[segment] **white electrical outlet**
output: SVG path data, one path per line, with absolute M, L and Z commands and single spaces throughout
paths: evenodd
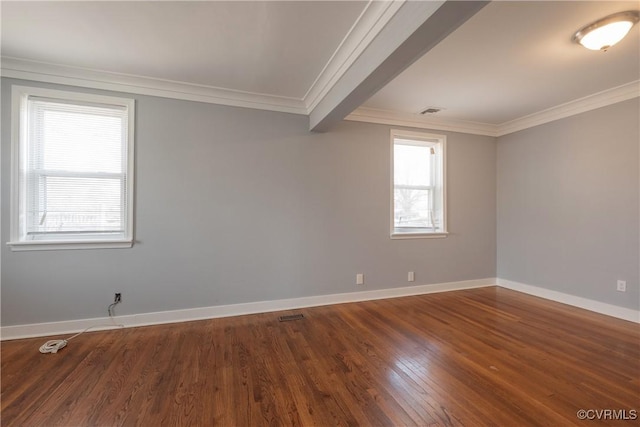
M 415 278 L 414 272 L 413 271 L 409 271 L 411 272 L 408 272 L 408 282 L 414 282 Z
M 618 280 L 617 283 L 617 291 L 622 292 L 626 292 L 626 281 L 620 280 Z
M 364 275 L 362 273 L 358 273 L 356 276 L 356 284 L 359 285 L 363 285 L 364 283 Z

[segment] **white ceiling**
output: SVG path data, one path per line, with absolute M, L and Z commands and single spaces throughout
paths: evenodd
M 101 88 L 155 94 L 147 88 L 163 87 L 163 96 L 308 114 L 321 97 L 350 69 L 369 43 L 381 34 L 386 22 L 397 17 L 403 2 L 331 1 L 225 1 L 137 2 L 95 1 L 15 2 L 1 1 L 1 33 L 2 75 Z M 605 52 L 592 52 L 570 42 L 573 31 L 609 13 L 640 8 L 639 2 L 587 1 L 546 1 L 518 2 L 496 1 L 486 6 L 366 101 L 356 112 L 366 111 L 370 117 L 400 117 L 485 125 L 485 134 L 500 134 L 493 127 L 594 94 L 637 81 L 640 76 L 639 24 L 624 41 Z M 429 118 L 415 114 L 426 107 L 440 107 L 444 110 Z
M 570 41 L 573 33 L 591 22 L 613 13 L 638 8 L 639 2 L 613 2 L 534 1 L 530 2 L 492 2 L 480 11 L 366 102 L 363 107 L 415 114 L 430 106 L 444 108 L 433 117 L 467 120 L 493 124 L 501 124 L 552 107 L 637 80 L 640 76 L 640 41 L 638 24 L 621 43 L 604 52 L 590 51 Z
M 61 1 L 49 2 L 10 2 L 2 1 L 2 55 L 45 62 L 216 87 L 239 91 L 302 99 L 366 5 L 366 1 L 333 2 L 329 1 L 294 2 L 257 1 L 216 2 L 206 1 L 167 2 L 160 1 L 138 2 Z

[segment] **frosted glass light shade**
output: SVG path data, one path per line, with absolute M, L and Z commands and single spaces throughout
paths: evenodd
M 608 16 L 587 26 L 575 33 L 573 40 L 588 49 L 593 50 L 606 50 L 620 41 L 626 36 L 633 26 L 639 19 L 639 11 L 627 11 Z

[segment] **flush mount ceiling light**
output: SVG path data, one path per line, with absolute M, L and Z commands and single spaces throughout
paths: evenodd
M 610 15 L 584 27 L 575 33 L 573 37 L 573 41 L 580 44 L 586 48 L 592 50 L 600 50 L 605 51 L 609 48 L 617 43 L 624 38 L 633 26 L 640 18 L 640 13 L 637 11 L 626 11 Z

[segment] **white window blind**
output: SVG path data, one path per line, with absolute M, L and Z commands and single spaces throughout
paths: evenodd
M 29 94 L 23 94 L 21 101 L 21 125 L 19 191 L 18 242 L 123 241 L 131 238 L 130 215 L 131 186 L 130 179 L 130 128 L 131 106 L 124 103 L 102 103 L 105 97 L 92 101 L 92 95 L 74 96 L 70 99 Z M 88 98 L 83 101 L 75 98 Z

